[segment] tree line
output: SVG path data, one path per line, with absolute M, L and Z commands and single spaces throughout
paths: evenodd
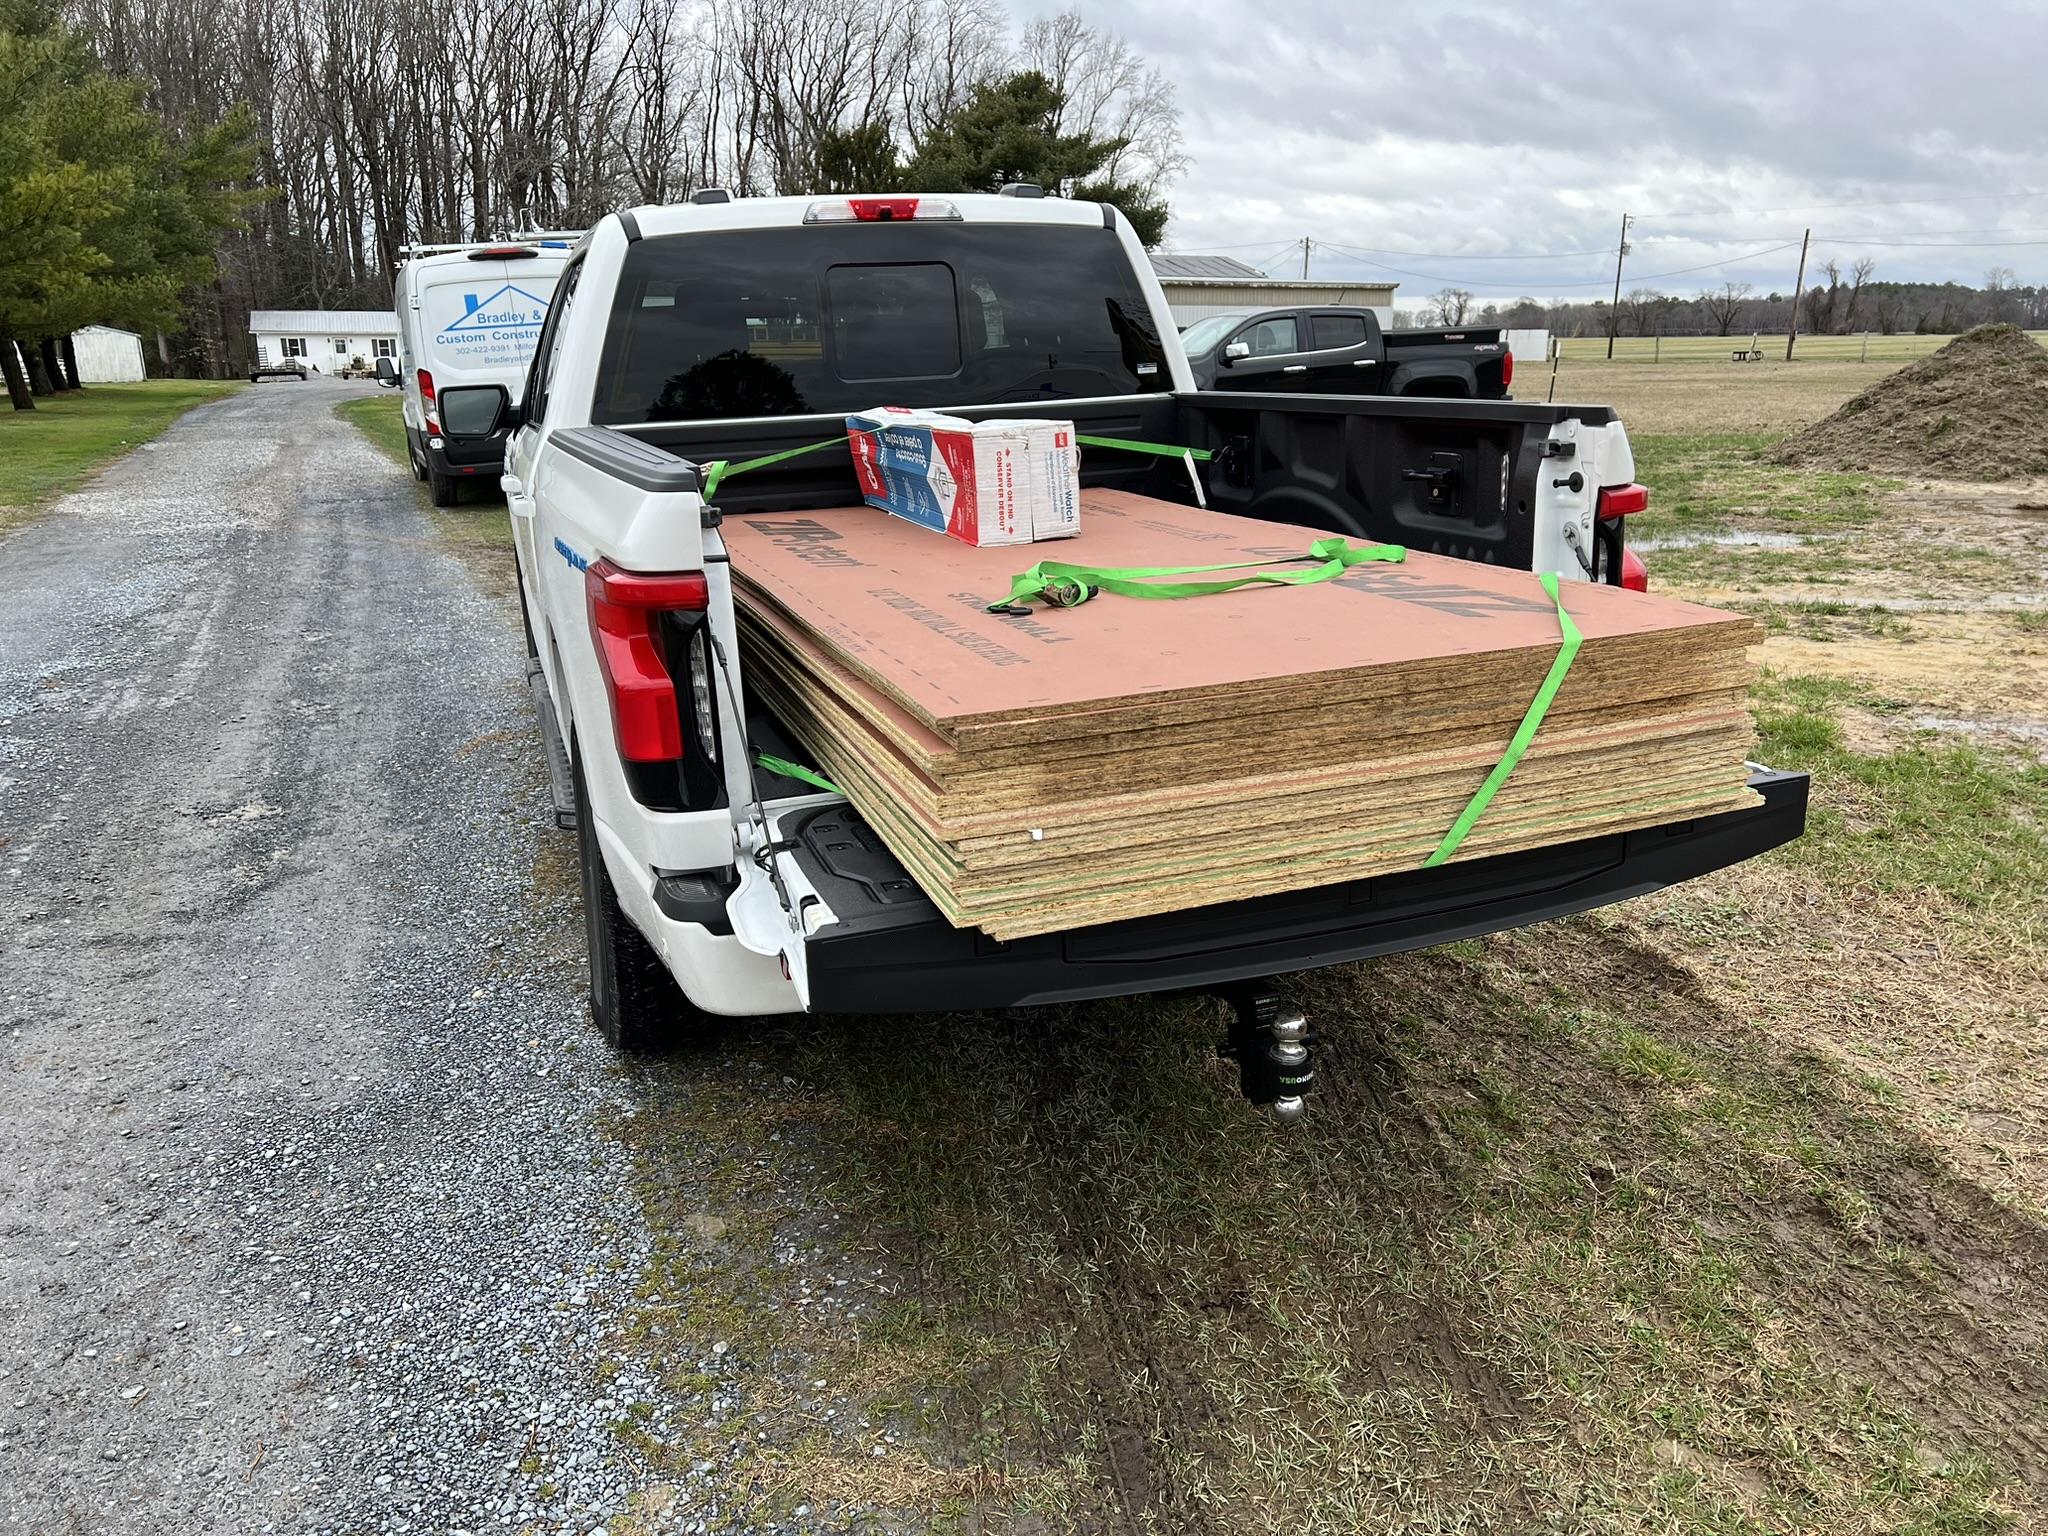
M 193 136 L 247 121 L 254 143 L 247 188 L 262 188 L 220 232 L 216 268 L 188 287 L 182 325 L 164 327 L 166 360 L 179 371 L 220 375 L 241 371 L 251 308 L 388 308 L 393 273 L 405 245 L 494 238 L 524 230 L 581 229 L 615 207 L 682 200 L 699 187 L 726 186 L 739 196 L 873 189 L 991 190 L 1008 180 L 1032 180 L 1121 206 L 1149 244 L 1165 233 L 1165 188 L 1185 163 L 1171 86 L 1122 40 L 1069 10 L 1012 33 L 998 0 L 450 0 L 423 7 L 395 0 L 58 0 L 75 36 L 109 80 L 141 83 L 143 106 Z
M 1607 300 L 1544 302 L 1527 296 L 1511 301 L 1480 301 L 1468 290 L 1450 287 L 1437 291 L 1419 309 L 1395 311 L 1397 324 L 1547 329 L 1555 336 L 1745 336 L 1755 333 L 1785 333 L 1793 318 L 1794 298 L 1790 292 L 1759 292 L 1751 282 L 1728 280 L 1687 297 L 1641 285 L 1627 290 L 1618 306 Z M 1990 268 L 1981 284 L 1876 281 L 1874 259 L 1865 256 L 1845 269 L 1834 259 L 1820 264 L 1819 279 L 1798 296 L 1799 328 L 1803 334 L 1910 333 L 1948 335 L 1985 323 L 2008 322 L 2030 329 L 2048 329 L 2048 286 L 2021 285 L 2011 267 Z

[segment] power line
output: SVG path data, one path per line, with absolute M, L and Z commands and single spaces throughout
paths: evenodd
M 1463 278 L 1406 269 L 1375 261 L 1354 248 L 1324 241 L 1324 249 L 1342 253 L 1377 269 L 1432 282 L 1486 287 L 1597 288 L 1606 286 L 1611 278 L 1561 280 L 1544 277 L 1533 281 L 1511 282 L 1493 279 Z M 1797 240 L 1789 240 L 1768 247 L 1704 264 L 1659 272 L 1633 274 L 1634 280 L 1638 283 L 1721 268 L 1787 250 L 1802 243 Z

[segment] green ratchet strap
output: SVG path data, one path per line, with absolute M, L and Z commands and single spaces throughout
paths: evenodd
M 1314 541 L 1306 555 L 1220 564 L 1174 567 L 1097 568 L 1046 560 L 1013 577 L 1009 595 L 987 606 L 990 613 L 1019 610 L 1034 597 L 1054 607 L 1076 607 L 1102 592 L 1147 599 L 1175 599 L 1225 592 L 1256 584 L 1311 585 L 1332 579 L 1351 567 L 1368 562 L 1401 562 L 1407 553 L 1402 546 L 1379 544 L 1352 546 L 1341 536 Z M 1152 578 L 1189 576 L 1283 564 L 1289 561 L 1316 561 L 1315 566 L 1296 570 L 1256 570 L 1255 574 L 1217 581 L 1159 581 Z
M 1506 751 L 1422 867 L 1436 867 L 1452 857 L 1524 755 L 1540 727 L 1578 651 L 1583 636 L 1561 602 L 1558 577 L 1553 572 L 1540 575 L 1541 584 L 1555 604 L 1563 642 L 1545 678 L 1531 702 Z
M 1163 456 L 1192 458 L 1199 461 L 1210 461 L 1213 457 L 1211 450 L 1084 434 L 1076 434 L 1076 441 L 1081 445 L 1106 448 L 1135 453 Z
M 711 501 L 724 479 L 849 442 L 854 434 L 850 431 L 837 437 L 739 462 L 717 460 L 704 463 L 701 495 L 705 502 Z M 1188 461 L 1191 478 L 1193 461 L 1209 461 L 1213 456 L 1210 450 L 1124 439 L 1077 434 L 1076 441 L 1082 445 L 1179 458 Z M 1201 494 L 1200 483 L 1196 481 L 1197 497 Z
M 851 433 L 846 433 L 834 438 L 735 463 L 725 460 L 715 460 L 703 466 L 703 482 L 701 494 L 704 501 L 709 502 L 714 496 L 723 479 L 850 441 Z
M 828 792 L 843 793 L 838 786 L 823 776 L 808 768 L 764 752 L 757 752 L 754 760 L 756 765 L 772 773 L 817 787 Z

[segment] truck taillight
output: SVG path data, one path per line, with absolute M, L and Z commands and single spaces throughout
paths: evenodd
M 427 432 L 431 434 L 438 434 L 440 429 L 434 418 L 436 406 L 435 384 L 431 372 L 424 368 L 418 368 L 416 373 L 422 404 L 422 410 Z
M 1625 589 L 1640 592 L 1648 592 L 1649 580 L 1646 564 L 1634 551 L 1623 548 L 1621 560 L 1621 584 Z
M 1647 510 L 1649 499 L 1648 487 L 1637 483 L 1603 487 L 1599 491 L 1597 501 L 1597 513 L 1601 518 L 1627 516 Z
M 1505 389 L 1512 385 L 1514 375 L 1515 361 L 1513 351 L 1509 350 L 1504 354 L 1503 365 L 1502 389 Z
M 807 207 L 804 217 L 805 224 L 859 222 L 890 222 L 902 220 L 961 220 L 957 205 L 947 199 L 919 196 L 861 197 L 815 201 Z
M 607 689 L 619 754 L 629 763 L 673 762 L 684 755 L 676 685 L 667 668 L 659 626 L 664 614 L 678 612 L 702 614 L 708 607 L 708 586 L 702 572 L 651 574 L 624 571 L 601 557 L 586 569 L 586 596 L 598 658 Z

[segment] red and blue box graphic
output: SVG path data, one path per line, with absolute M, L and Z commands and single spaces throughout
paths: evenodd
M 978 546 L 1020 544 L 1079 532 L 1078 461 L 1072 423 L 1047 421 L 972 422 L 933 411 L 884 406 L 847 417 L 853 463 L 863 497 L 870 504 L 913 523 Z

